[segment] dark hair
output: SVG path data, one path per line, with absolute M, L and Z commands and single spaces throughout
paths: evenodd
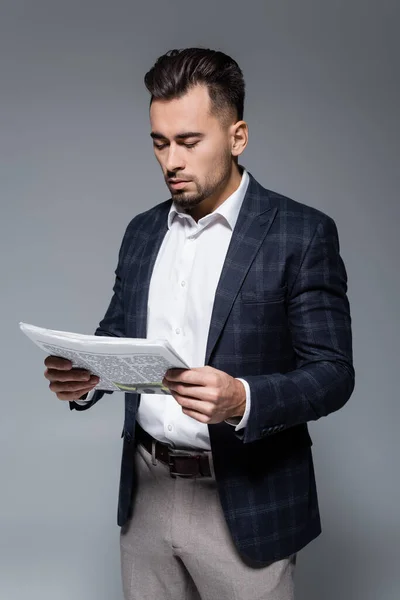
M 146 86 L 151 95 L 150 106 L 154 99 L 160 99 L 167 100 L 181 97 L 193 87 L 198 84 L 207 84 L 211 101 L 211 109 L 213 113 L 219 115 L 223 121 L 231 117 L 232 111 L 236 112 L 237 120 L 242 120 L 244 111 L 245 84 L 242 71 L 236 61 L 222 52 L 209 49 L 197 48 L 188 48 L 184 49 L 174 49 L 159 57 L 153 67 L 145 74 L 144 81 Z

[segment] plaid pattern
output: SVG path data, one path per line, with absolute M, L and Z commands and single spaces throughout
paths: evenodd
M 251 392 L 251 410 L 247 427 L 240 433 L 225 422 L 209 426 L 210 439 L 222 507 L 235 544 L 242 557 L 251 564 L 260 566 L 295 553 L 320 534 L 321 528 L 309 433 L 307 423 L 340 409 L 351 396 L 354 386 L 350 308 L 347 296 L 347 274 L 340 254 L 337 230 L 334 221 L 322 212 L 265 189 L 249 173 L 250 183 L 232 237 L 216 293 L 206 352 L 206 364 L 248 381 Z M 151 273 L 160 246 L 167 229 L 167 216 L 171 204 L 169 200 L 135 217 L 127 227 L 120 250 L 113 295 L 108 309 L 96 332 L 96 335 L 146 337 L 147 300 Z M 122 526 L 131 516 L 135 483 L 133 464 L 135 420 L 140 395 L 126 394 L 123 450 L 119 496 L 118 524 Z M 83 410 L 95 404 L 103 394 L 99 391 L 85 408 L 71 402 L 71 409 Z

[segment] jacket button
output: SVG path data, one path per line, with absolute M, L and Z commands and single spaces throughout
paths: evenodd
M 132 436 L 130 432 L 129 431 L 125 431 L 124 434 L 124 439 L 128 442 L 130 442 L 132 438 Z

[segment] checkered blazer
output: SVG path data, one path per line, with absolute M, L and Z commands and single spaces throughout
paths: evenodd
M 315 209 L 263 188 L 249 172 L 250 181 L 232 237 L 216 292 L 208 339 L 205 364 L 247 380 L 251 391 L 251 409 L 247 426 L 240 432 L 225 422 L 208 426 L 220 501 L 235 545 L 245 561 L 255 566 L 261 566 L 295 553 L 320 534 L 321 528 L 309 432 L 306 424 L 341 408 L 353 393 L 354 381 L 350 309 L 347 294 L 347 275 L 340 253 L 336 225 L 330 217 Z M 112 300 L 95 334 L 109 336 L 146 337 L 147 301 L 152 268 L 167 228 L 167 214 L 172 203 L 168 200 L 133 218 L 126 230 L 120 249 Z M 130 517 L 134 503 L 135 475 L 133 465 L 135 421 L 140 395 L 127 393 L 125 397 L 125 413 L 117 524 L 124 525 Z M 97 392 L 86 406 L 70 403 L 71 409 L 86 410 L 102 398 L 103 392 Z

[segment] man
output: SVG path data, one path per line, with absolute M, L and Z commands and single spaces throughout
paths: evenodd
M 154 151 L 172 198 L 135 217 L 127 227 L 119 254 L 113 298 L 95 334 L 109 336 L 167 338 L 192 369 L 167 371 L 164 381 L 172 395 L 126 394 L 118 520 L 121 530 L 121 556 L 125 599 L 292 600 L 294 592 L 294 571 L 297 552 L 321 533 L 308 423 L 343 407 L 354 389 L 351 329 L 346 277 L 334 221 L 322 212 L 263 188 L 238 161 L 248 142 L 248 129 L 243 117 L 245 87 L 241 70 L 233 59 L 220 52 L 193 48 L 164 54 L 144 78 L 151 95 L 150 118 Z M 93 389 L 99 379 L 59 358 L 48 357 L 45 362 L 50 386 L 59 399 L 69 401 L 71 409 L 84 410 L 94 405 L 104 393 Z

